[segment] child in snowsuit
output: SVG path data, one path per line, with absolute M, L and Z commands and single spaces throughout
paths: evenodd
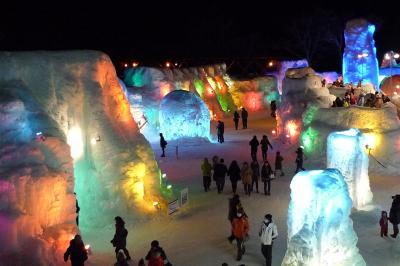
M 386 210 L 381 212 L 381 217 L 379 221 L 380 227 L 380 233 L 381 237 L 386 236 L 387 238 L 388 230 L 388 218 Z

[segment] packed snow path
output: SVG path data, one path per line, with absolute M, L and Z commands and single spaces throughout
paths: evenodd
M 271 213 L 278 228 L 279 236 L 273 247 L 273 265 L 280 265 L 286 250 L 287 240 L 287 214 L 289 198 L 289 185 L 295 169 L 295 155 L 294 151 L 297 147 L 282 143 L 272 137 L 271 132 L 275 125 L 268 113 L 249 114 L 248 129 L 235 131 L 232 119 L 225 119 L 225 144 L 211 143 L 204 140 L 183 141 L 178 143 L 179 159 L 176 158 L 175 150 L 176 142 L 169 142 L 166 152 L 166 158 L 160 158 L 161 152 L 158 142 L 152 144 L 162 172 L 167 174 L 167 178 L 177 192 L 184 187 L 189 187 L 189 205 L 169 217 L 164 215 L 156 218 L 133 221 L 126 221 L 129 232 L 128 241 L 128 248 L 133 258 L 131 265 L 137 265 L 137 261 L 146 255 L 152 240 L 157 239 L 166 252 L 172 264 L 179 266 L 218 266 L 225 262 L 229 265 L 266 265 L 262 255 L 258 233 L 261 222 L 266 213 Z M 254 134 L 260 140 L 263 134 L 267 134 L 274 148 L 268 152 L 268 157 L 273 166 L 276 151 L 280 150 L 284 158 L 283 167 L 286 176 L 272 181 L 271 196 L 264 196 L 262 182 L 258 182 L 260 194 L 254 193 L 249 197 L 245 196 L 242 183 L 238 182 L 238 191 L 250 223 L 250 238 L 246 243 L 246 252 L 240 263 L 236 261 L 236 245 L 228 242 L 227 238 L 230 233 L 230 225 L 228 219 L 228 199 L 233 195 L 229 179 L 226 180 L 223 194 L 217 194 L 214 181 L 210 192 L 204 193 L 200 168 L 203 158 L 217 155 L 224 159 L 227 166 L 235 159 L 241 165 L 243 161 L 250 161 L 250 151 L 249 142 Z M 377 207 L 373 212 L 353 212 L 351 216 L 354 223 L 354 228 L 359 238 L 358 245 L 361 254 L 368 265 L 399 265 L 400 253 L 400 240 L 384 239 L 379 236 L 379 219 L 381 208 L 388 211 L 391 203 L 391 195 L 400 193 L 400 187 L 397 175 L 377 174 L 378 167 L 372 165 L 376 170 L 370 174 L 371 186 L 374 196 L 374 203 Z M 114 233 L 114 227 L 110 226 L 100 231 L 91 232 L 83 229 L 84 242 L 92 246 L 93 254 L 89 259 L 88 265 L 113 265 L 115 256 L 113 248 L 110 242 Z M 305 169 L 325 169 L 325 157 L 319 162 L 304 161 Z M 215 137 L 215 123 L 211 126 Z M 259 149 L 258 158 L 261 162 L 261 153 Z M 391 224 L 388 231 L 392 233 Z

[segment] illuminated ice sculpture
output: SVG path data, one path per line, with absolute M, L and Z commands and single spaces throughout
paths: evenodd
M 357 19 L 347 22 L 344 34 L 345 40 L 345 47 L 343 57 L 343 72 L 344 82 L 347 83 L 351 82 L 356 83 L 360 80 L 371 83 L 376 87 L 378 87 L 379 65 L 376 56 L 376 49 L 373 37 L 375 26 L 362 19 Z
M 201 98 L 194 94 L 194 93 L 182 90 L 175 90 L 166 95 L 162 100 L 160 104 L 160 111 L 159 115 L 160 127 L 160 132 L 162 132 L 167 140 L 173 140 L 186 137 L 201 137 L 210 138 L 210 112 L 206 105 Z
M 297 265 L 318 266 L 322 265 L 329 266 L 342 266 L 347 265 L 358 266 L 362 266 L 366 265 L 356 246 L 358 239 L 354 231 L 350 217 L 352 203 L 348 193 L 347 185 L 341 173 L 336 169 L 327 169 L 323 170 L 304 171 L 295 175 L 290 185 L 291 191 L 291 199 L 289 204 L 288 217 L 288 247 L 282 265 L 287 266 Z
M 368 145 L 368 138 L 357 129 L 352 128 L 346 131 L 332 132 L 327 139 L 327 168 L 335 168 L 341 171 L 348 186 L 350 196 L 353 202 L 353 207 L 357 209 L 363 209 L 372 202 L 372 193 L 370 189 L 368 170 L 369 160 L 366 145 Z

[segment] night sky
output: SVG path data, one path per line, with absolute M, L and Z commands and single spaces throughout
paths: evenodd
M 130 1 L 128 5 L 115 1 L 107 1 L 106 5 L 100 1 L 89 4 L 74 3 L 70 1 L 56 1 L 52 4 L 36 4 L 32 7 L 19 3 L 16 7 L 2 8 L 0 15 L 0 50 L 51 50 L 90 49 L 101 50 L 109 54 L 116 65 L 125 60 L 138 60 L 144 64 L 152 65 L 167 60 L 208 60 L 212 63 L 225 58 L 233 59 L 248 58 L 269 58 L 284 59 L 304 57 L 304 52 L 294 34 L 294 30 L 303 30 L 302 26 L 311 21 L 319 26 L 310 30 L 316 32 L 324 29 L 332 35 L 342 32 L 346 21 L 351 18 L 364 17 L 377 25 L 375 39 L 380 62 L 382 54 L 388 50 L 400 51 L 400 19 L 399 4 L 394 5 L 392 1 L 338 1 L 328 4 L 324 1 L 313 2 L 299 1 L 295 6 L 288 1 L 278 0 L 267 6 L 272 1 L 244 1 L 211 3 L 206 1 L 186 1 L 180 4 L 169 1 Z M 318 70 L 340 70 L 341 62 L 337 46 L 328 42 L 315 47 L 311 65 Z

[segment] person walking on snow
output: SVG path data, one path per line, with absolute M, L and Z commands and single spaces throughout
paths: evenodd
M 160 135 L 160 146 L 162 150 L 162 153 L 161 157 L 165 157 L 165 149 L 167 145 L 167 141 L 164 138 L 164 137 L 162 133 L 158 134 Z
M 223 123 L 219 120 L 218 119 L 217 130 L 217 135 L 218 141 L 219 143 L 223 143 Z
M 297 173 L 301 170 L 304 171 L 305 169 L 303 167 L 303 156 L 304 158 L 303 148 L 301 145 L 296 151 L 296 158 L 295 163 L 296 161 L 296 169 L 295 173 Z
M 276 178 L 278 175 L 278 171 L 280 172 L 280 176 L 284 176 L 284 172 L 282 170 L 282 161 L 285 159 L 280 155 L 280 151 L 278 151 L 276 152 L 275 163 L 275 174 Z
M 145 258 L 145 259 L 149 261 L 148 264 L 148 266 L 164 266 L 164 265 L 168 266 L 172 266 L 172 265 L 168 260 L 165 252 L 162 247 L 159 246 L 159 241 L 155 240 L 154 239 L 151 243 L 151 247 L 148 253 Z
M 269 141 L 268 137 L 265 135 L 263 135 L 261 142 L 260 140 L 262 155 L 263 161 L 267 160 L 267 157 L 268 147 L 270 147 L 272 151 L 273 149 L 273 148 L 270 142 Z
M 249 143 L 249 144 L 251 148 L 251 157 L 253 161 L 256 161 L 257 159 L 257 152 L 259 144 L 259 142 L 256 136 L 253 136 L 253 137 Z
M 223 191 L 225 182 L 225 177 L 228 171 L 228 170 L 225 164 L 224 163 L 224 159 L 221 158 L 220 161 L 221 162 L 217 164 L 214 169 L 214 173 L 217 185 L 217 191 L 219 195 L 222 191 Z
M 247 162 L 244 162 L 241 171 L 241 175 L 242 181 L 244 186 L 245 194 L 250 196 L 251 190 L 252 176 L 252 172 Z
M 236 160 L 234 160 L 230 165 L 228 171 L 228 175 L 230 178 L 233 193 L 236 194 L 237 186 L 237 182 L 241 179 L 240 172 L 240 168 Z
M 210 190 L 211 180 L 211 173 L 212 167 L 210 163 L 209 163 L 207 158 L 204 158 L 203 165 L 202 163 L 201 167 L 203 178 L 203 184 L 205 192 L 209 191 Z
M 243 106 L 241 114 L 243 126 L 243 129 L 247 129 L 247 125 L 248 113 L 247 111 Z
M 388 219 L 386 210 L 381 212 L 381 217 L 379 221 L 380 227 L 380 235 L 381 237 L 386 236 L 387 238 L 388 230 Z
M 271 176 L 273 173 L 270 165 L 268 161 L 265 161 L 262 167 L 261 172 L 261 179 L 264 184 L 264 194 L 266 195 L 270 195 L 271 183 Z
M 239 195 L 235 194 L 232 198 L 229 199 L 228 219 L 231 225 L 232 223 L 234 218 L 237 217 L 237 213 L 239 208 L 241 208 L 241 204 L 240 200 Z M 235 238 L 235 237 L 232 230 L 231 233 L 231 234 L 228 238 L 229 242 L 232 242 Z
M 235 126 L 235 130 L 238 130 L 238 125 L 240 117 L 239 113 L 236 111 L 235 110 L 233 119 Z
M 84 266 L 84 262 L 88 259 L 88 255 L 81 237 L 80 235 L 75 235 L 74 239 L 71 240 L 69 246 L 64 254 L 64 261 L 67 262 L 69 257 L 72 266 Z
M 260 176 L 260 167 L 258 161 L 253 161 L 250 166 L 252 171 L 252 180 L 251 191 L 254 191 L 254 184 L 256 184 L 256 193 L 259 193 L 258 187 L 258 183 Z
M 119 216 L 117 216 L 113 219 L 115 219 L 115 225 L 116 231 L 113 238 L 110 242 L 112 243 L 115 248 L 116 257 L 118 254 L 119 250 L 123 250 L 127 260 L 131 260 L 131 258 L 127 249 L 126 248 L 126 239 L 128 235 L 128 231 L 125 227 L 125 223 L 123 219 Z
M 244 241 L 249 231 L 249 224 L 247 218 L 244 214 L 244 213 L 243 209 L 239 209 L 237 213 L 237 217 L 234 218 L 232 222 L 232 231 L 237 243 L 237 260 L 240 261 L 245 251 Z
M 273 223 L 271 214 L 266 214 L 260 230 L 259 234 L 261 242 L 261 251 L 266 261 L 266 266 L 271 266 L 272 264 L 272 250 L 273 242 L 277 237 L 278 235 L 277 226 Z
M 276 102 L 274 99 L 273 102 L 272 100 L 270 104 L 271 112 L 271 117 L 277 118 L 276 117 L 276 113 L 277 107 Z

